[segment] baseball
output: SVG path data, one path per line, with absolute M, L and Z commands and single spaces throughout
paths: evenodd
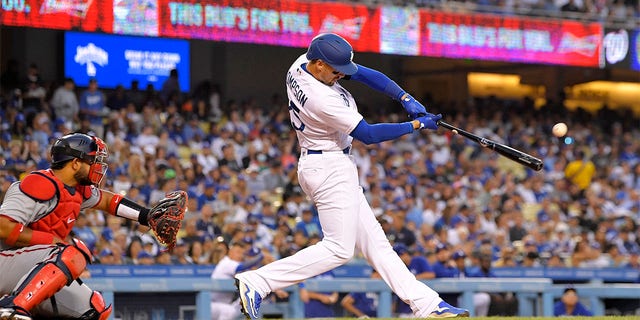
M 552 133 L 557 137 L 561 137 L 565 136 L 568 130 L 568 128 L 566 124 L 562 122 L 555 124 L 552 129 Z
M 458 131 L 454 129 L 452 131 L 453 134 L 457 135 L 458 133 Z

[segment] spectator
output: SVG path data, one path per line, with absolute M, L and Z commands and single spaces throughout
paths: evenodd
M 378 294 L 373 292 L 351 292 L 346 294 L 341 301 L 341 306 L 350 314 L 361 319 L 372 318 L 377 318 Z M 371 274 L 371 278 L 380 278 L 380 276 L 374 269 Z
M 393 245 L 394 250 L 413 275 L 419 280 L 432 279 L 436 277 L 436 275 L 433 268 L 424 256 L 418 255 L 414 255 L 413 253 L 404 243 L 398 242 Z M 402 317 L 409 317 L 413 315 L 412 311 L 409 305 L 403 301 L 396 295 L 394 294 L 395 313 Z
M 338 292 L 318 292 L 307 290 L 303 282 L 299 284 L 300 290 L 300 299 L 304 302 L 305 310 L 305 318 L 334 318 L 336 315 L 334 307 L 339 298 Z M 311 278 L 315 280 L 326 279 L 334 279 L 333 272 L 329 271 Z
M 302 209 L 302 214 L 300 222 L 297 223 L 295 229 L 296 231 L 301 230 L 305 237 L 309 237 L 313 235 L 317 235 L 322 237 L 322 229 L 318 217 L 314 215 L 310 204 Z
M 251 269 L 261 263 L 264 257 L 261 251 L 253 249 L 247 242 L 239 241 L 230 244 L 228 253 L 217 263 L 211 275 L 211 279 L 232 279 L 236 273 Z M 210 295 L 212 299 L 211 306 L 212 319 L 217 320 L 237 319 L 241 314 L 238 300 L 234 292 L 214 292 Z
M 123 85 L 119 84 L 111 94 L 107 97 L 106 105 L 110 110 L 114 111 L 118 111 L 126 109 L 129 103 L 130 102 Z
M 489 316 L 515 316 L 518 312 L 518 301 L 512 292 L 506 292 L 504 293 L 490 293 L 490 303 L 488 313 Z M 482 277 L 495 278 L 496 276 L 492 269 L 492 256 L 488 255 L 480 255 L 479 260 L 479 268 L 469 272 L 467 277 Z
M 168 78 L 163 82 L 162 87 L 160 91 L 160 97 L 164 103 L 166 105 L 170 104 L 171 98 L 181 94 L 181 90 L 180 88 L 178 70 L 176 69 L 171 69 Z
M 568 163 L 564 171 L 565 173 L 565 178 L 568 180 L 579 189 L 582 194 L 585 190 L 589 187 L 594 176 L 596 172 L 596 169 L 594 163 L 586 158 L 585 152 L 581 150 L 576 152 L 575 159 Z
M 172 264 L 178 264 L 183 265 L 190 264 L 188 256 L 188 249 L 189 247 L 187 243 L 182 238 L 178 238 L 178 239 L 174 248 L 173 247 L 172 258 Z
M 32 80 L 29 78 L 28 82 L 27 82 L 23 91 L 23 105 L 24 111 L 27 116 L 32 115 L 38 112 L 49 111 L 45 101 L 47 96 L 47 92 L 46 88 L 44 88 L 39 80 Z
M 488 314 L 491 301 L 490 294 L 485 292 L 475 292 L 473 295 L 473 301 L 475 313 L 475 316 L 480 317 L 486 317 Z M 474 269 L 468 269 L 465 264 L 466 254 L 463 250 L 458 250 L 453 253 L 452 258 L 455 261 L 457 269 L 459 270 L 459 277 L 462 278 L 480 275 L 478 271 Z M 496 275 L 488 274 L 484 276 L 494 276 Z
M 148 252 L 143 250 L 137 254 L 136 259 L 136 264 L 141 265 L 151 265 L 155 264 L 155 257 Z
M 134 111 L 139 112 L 142 110 L 142 106 L 144 105 L 145 101 L 145 93 L 140 90 L 139 85 L 139 81 L 135 79 L 131 81 L 131 86 L 129 90 L 128 90 L 126 94 L 127 98 L 128 101 L 132 103 L 134 107 Z
M 554 316 L 558 317 L 561 316 L 593 316 L 593 313 L 586 308 L 579 300 L 579 297 L 575 288 L 570 287 L 565 289 L 563 294 L 560 300 L 554 304 Z
M 569 0 L 567 3 L 561 6 L 561 11 L 566 12 L 583 12 L 584 10 L 577 5 L 575 0 Z
M 76 219 L 75 225 L 72 230 L 75 236 L 82 240 L 93 253 L 95 249 L 98 239 L 98 238 L 89 225 L 88 226 L 87 216 L 81 213 Z
M 70 78 L 65 78 L 63 84 L 63 85 L 56 89 L 50 103 L 53 109 L 56 119 L 61 119 L 67 122 L 78 122 L 79 104 L 74 90 L 75 88 L 75 84 L 74 80 Z

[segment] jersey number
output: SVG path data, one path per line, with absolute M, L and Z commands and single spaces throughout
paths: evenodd
M 303 131 L 305 129 L 305 125 L 302 121 L 299 116 L 300 109 L 295 105 L 293 101 L 290 101 L 288 109 L 289 109 L 291 122 L 292 126 L 295 130 Z M 298 123 L 300 124 L 295 124 Z

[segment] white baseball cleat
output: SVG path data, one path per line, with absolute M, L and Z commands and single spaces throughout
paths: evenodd
M 31 316 L 25 313 L 20 311 L 13 308 L 6 307 L 2 307 L 1 309 L 0 307 L 0 320 L 32 320 Z
M 239 292 L 241 308 L 242 313 L 249 319 L 254 320 L 259 319 L 259 314 L 258 312 L 262 298 L 258 292 L 242 281 L 236 278 L 235 281 L 236 286 Z
M 440 302 L 437 307 L 433 312 L 432 310 L 431 314 L 426 318 L 454 318 L 469 317 L 469 311 L 465 309 L 454 307 L 450 305 L 444 301 Z

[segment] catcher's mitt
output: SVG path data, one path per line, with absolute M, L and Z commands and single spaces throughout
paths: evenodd
M 174 191 L 166 194 L 164 198 L 157 203 L 148 213 L 148 222 L 149 226 L 154 232 L 158 240 L 170 249 L 174 247 L 176 243 L 176 236 L 181 227 L 182 222 L 186 208 L 188 196 L 186 192 L 182 191 Z

